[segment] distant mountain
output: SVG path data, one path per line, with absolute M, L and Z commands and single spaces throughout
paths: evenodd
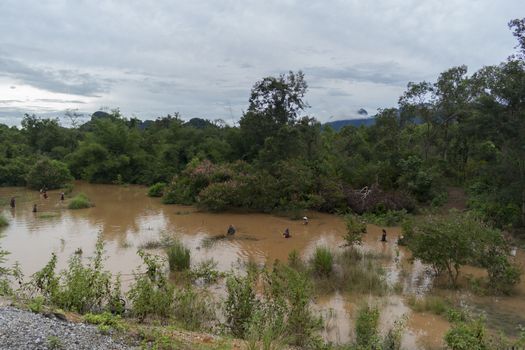
M 345 126 L 351 125 L 357 127 L 359 127 L 363 125 L 367 127 L 375 124 L 375 119 L 372 117 L 368 117 L 366 118 L 351 119 L 343 120 L 333 121 L 323 124 L 323 126 L 328 126 L 332 127 L 335 131 L 338 131 Z

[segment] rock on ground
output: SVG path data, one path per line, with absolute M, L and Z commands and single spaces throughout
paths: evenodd
M 121 341 L 114 339 L 109 335 L 104 335 L 98 330 L 96 326 L 79 323 L 74 323 L 65 321 L 52 317 L 52 318 L 11 307 L 0 307 L 0 349 L 5 349 L 30 350 L 36 349 L 40 350 L 57 349 L 86 349 L 101 350 L 112 349 L 116 350 L 133 348 Z

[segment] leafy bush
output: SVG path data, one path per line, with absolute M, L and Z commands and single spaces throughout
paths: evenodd
M 212 259 L 208 259 L 199 263 L 196 267 L 192 269 L 189 273 L 190 276 L 193 281 L 201 281 L 205 283 L 213 283 L 217 282 L 219 278 L 223 277 L 224 274 L 220 272 L 216 269 L 217 267 L 217 262 Z
M 154 184 L 148 188 L 148 196 L 153 197 L 162 197 L 166 186 L 166 184 L 162 182 L 159 182 Z
M 85 194 L 81 193 L 80 193 L 71 199 L 71 200 L 68 205 L 69 210 L 70 209 L 80 209 L 89 208 L 93 206 L 93 205 Z
M 492 282 L 497 283 L 496 288 L 506 292 L 514 285 L 519 282 L 520 271 L 508 262 L 506 254 L 508 247 L 500 231 L 491 228 L 471 215 L 462 215 L 458 213 L 452 213 L 445 217 L 439 217 L 429 216 L 416 223 L 406 226 L 407 232 L 405 232 L 408 245 L 412 252 L 414 257 L 419 259 L 423 262 L 431 265 L 437 275 L 444 273 L 448 275 L 451 284 L 456 287 L 461 266 L 469 263 L 479 265 L 487 269 Z
M 445 335 L 444 339 L 448 347 L 453 350 L 474 350 L 472 349 L 481 350 L 488 349 L 488 341 L 485 327 L 482 320 L 478 319 L 479 320 L 455 323 L 449 331 Z
M 236 276 L 231 276 L 226 279 L 226 286 L 228 295 L 225 304 L 226 324 L 234 336 L 244 339 L 247 334 L 249 323 L 255 313 L 258 306 L 258 302 L 255 295 L 254 282 L 254 276 L 250 274 L 244 277 Z
M 344 237 L 345 242 L 345 246 L 352 246 L 361 244 L 362 240 L 362 236 L 366 231 L 366 224 L 360 220 L 360 218 L 355 215 L 349 214 L 344 217 L 344 218 L 347 229 L 347 233 Z
M 318 332 L 322 326 L 322 319 L 314 315 L 310 307 L 312 295 L 312 285 L 307 275 L 294 269 L 276 262 L 270 274 L 266 274 L 265 282 L 266 288 L 265 298 L 271 301 L 271 305 L 282 313 L 284 313 L 284 323 L 283 334 L 286 338 L 288 343 L 303 348 L 317 348 L 322 342 Z
M 213 303 L 210 303 L 210 296 L 204 296 L 197 292 L 190 286 L 177 291 L 175 295 L 173 307 L 173 317 L 182 324 L 184 328 L 192 331 L 206 329 L 210 329 L 211 322 L 215 320 L 215 311 Z
M 356 343 L 359 349 L 380 349 L 380 340 L 378 330 L 379 317 L 380 313 L 378 308 L 367 305 L 364 305 L 359 309 L 355 325 Z
M 62 187 L 73 179 L 66 164 L 56 160 L 52 160 L 45 158 L 38 161 L 30 170 L 26 177 L 27 186 L 34 189 L 39 189 L 45 186 L 49 189 L 56 189 Z
M 403 209 L 398 211 L 394 210 L 388 210 L 384 212 L 374 213 L 363 213 L 363 217 L 366 222 L 374 224 L 381 226 L 394 226 L 398 225 L 406 219 L 407 211 Z
M 174 299 L 174 287 L 168 283 L 162 271 L 163 265 L 159 257 L 149 254 L 139 249 L 138 254 L 142 259 L 146 269 L 146 273 L 135 272 L 135 279 L 127 295 L 131 303 L 131 308 L 132 314 L 142 319 L 149 315 L 155 315 L 163 317 L 168 317 L 171 313 Z
M 190 265 L 190 250 L 183 245 L 183 243 L 177 240 L 165 250 L 168 258 L 169 267 L 170 271 L 181 271 L 189 269 Z
M 334 259 L 332 253 L 329 248 L 325 247 L 316 247 L 314 254 L 311 260 L 311 264 L 315 274 L 319 276 L 329 277 L 332 272 L 333 264 Z

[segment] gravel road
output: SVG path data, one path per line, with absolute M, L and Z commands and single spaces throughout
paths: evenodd
M 10 307 L 0 307 L 0 349 L 32 350 L 35 349 L 43 350 L 52 349 L 88 349 L 99 350 L 113 349 L 117 350 L 124 349 L 134 349 L 118 340 L 114 339 L 110 336 L 101 334 L 98 330 L 96 326 L 79 323 L 74 323 L 62 320 L 52 316 L 46 316 Z

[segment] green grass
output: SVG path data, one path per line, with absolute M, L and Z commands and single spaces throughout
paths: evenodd
M 317 294 L 328 294 L 336 291 L 361 294 L 371 294 L 380 296 L 384 295 L 388 291 L 388 287 L 385 277 L 385 273 L 381 265 L 381 261 L 384 257 L 380 254 L 370 253 L 371 252 L 364 253 L 354 248 L 348 248 L 341 252 L 334 255 L 334 271 L 328 276 L 319 276 L 314 269 L 313 277 L 314 287 Z
M 59 216 L 59 214 L 55 212 L 41 212 L 38 214 L 38 218 L 45 219 L 57 217 Z
M 4 227 L 9 225 L 9 221 L 7 219 L 4 215 L 0 213 L 0 227 Z
M 167 254 L 170 271 L 181 271 L 189 269 L 190 265 L 190 250 L 184 246 L 179 240 L 173 242 L 173 244 L 166 248 L 166 254 Z
M 320 246 L 322 247 L 316 247 L 313 257 L 310 262 L 315 274 L 322 277 L 329 277 L 332 272 L 334 259 L 332 253 L 329 248 Z
M 71 199 L 71 200 L 68 206 L 69 209 L 80 209 L 89 208 L 93 206 L 93 205 L 85 194 L 81 193 L 80 193 Z
M 451 307 L 449 302 L 437 296 L 427 296 L 419 298 L 411 294 L 407 299 L 407 305 L 413 310 L 417 312 L 426 312 L 431 313 L 437 315 L 446 315 L 448 311 Z

